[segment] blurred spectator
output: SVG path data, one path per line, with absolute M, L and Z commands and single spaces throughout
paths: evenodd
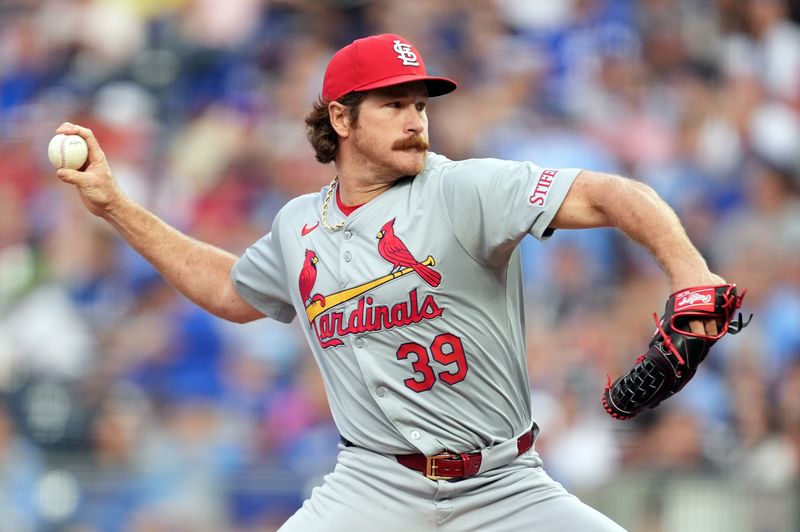
M 736 450 L 731 456 L 736 468 L 749 484 L 758 488 L 774 490 L 790 489 L 800 470 L 800 462 L 788 433 L 778 425 L 779 413 L 775 411 L 770 403 L 770 395 L 766 387 L 766 380 L 759 367 L 750 360 L 743 359 L 731 366 L 729 379 L 733 397 L 732 403 L 733 425 L 736 435 Z
M 0 401 L 0 513 L 3 517 L 0 527 L 1 532 L 23 532 L 35 530 L 40 522 L 40 517 L 37 512 L 35 497 L 38 479 L 42 469 L 42 461 L 39 451 L 19 434 L 4 400 Z
M 220 323 L 182 298 L 101 222 L 87 217 L 72 189 L 55 180 L 42 149 L 59 122 L 68 119 L 94 128 L 125 191 L 189 234 L 238 253 L 269 230 L 276 211 L 290 198 L 323 187 L 333 170 L 317 163 L 306 140 L 302 117 L 319 92 L 324 66 L 336 48 L 365 33 L 403 33 L 424 49 L 428 70 L 458 79 L 460 90 L 430 107 L 433 150 L 455 158 L 480 156 L 530 160 L 544 166 L 584 167 L 629 175 L 651 185 L 673 206 L 714 270 L 749 290 L 744 309 L 756 315 L 752 326 L 733 341 L 720 341 L 688 388 L 639 421 L 621 424 L 604 416 L 598 398 L 606 377 L 628 369 L 652 333 L 651 312 L 659 312 L 667 287 L 650 256 L 609 230 L 560 232 L 546 245 L 528 239 L 522 243 L 534 412 L 542 430 L 537 448 L 555 478 L 587 494 L 627 473 L 642 479 L 698 474 L 792 494 L 800 481 L 800 32 L 797 1 L 575 0 L 556 2 L 505 0 L 303 2 L 299 0 L 8 1 L 0 7 L 0 266 L 0 530 L 222 530 L 272 529 L 283 521 L 334 462 L 338 437 L 301 327 L 265 321 L 242 326 Z M 647 499 L 642 530 L 655 530 L 668 501 Z M 776 497 L 751 502 L 777 517 Z M 641 493 L 656 494 L 657 482 Z

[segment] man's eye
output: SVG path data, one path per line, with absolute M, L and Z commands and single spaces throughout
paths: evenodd
M 423 111 L 426 107 L 426 102 L 418 102 L 416 105 L 416 109 L 419 111 Z

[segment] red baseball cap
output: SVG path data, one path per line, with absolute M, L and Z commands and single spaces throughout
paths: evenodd
M 356 40 L 338 51 L 328 64 L 323 81 L 322 97 L 323 101 L 334 101 L 352 91 L 363 91 L 415 81 L 424 81 L 428 89 L 429 96 L 437 96 L 446 94 L 456 89 L 457 85 L 454 81 L 441 77 L 428 76 L 422 57 L 412 44 L 402 37 L 392 34 L 381 34 Z

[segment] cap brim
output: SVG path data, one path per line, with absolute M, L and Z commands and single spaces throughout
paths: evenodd
M 428 96 L 432 97 L 444 95 L 454 91 L 457 87 L 457 83 L 447 78 L 429 76 L 407 75 L 395 76 L 378 81 L 353 89 L 355 91 L 364 91 L 419 81 L 425 82 L 428 90 Z

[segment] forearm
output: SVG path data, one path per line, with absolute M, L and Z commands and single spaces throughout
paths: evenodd
M 675 212 L 648 185 L 629 179 L 613 175 L 583 171 L 577 178 L 554 220 L 553 226 L 565 228 L 583 228 L 605 226 L 617 227 L 629 237 L 644 246 L 653 256 L 665 272 L 673 289 L 709 283 L 719 279 L 709 271 L 705 260 L 690 240 Z
M 618 183 L 605 206 L 605 213 L 611 225 L 620 229 L 629 237 L 647 248 L 668 276 L 671 286 L 675 289 L 682 287 L 703 284 L 706 280 L 708 268 L 704 258 L 690 240 L 679 219 L 671 207 L 658 196 L 653 189 L 639 182 L 618 177 Z
M 114 227 L 130 246 L 150 262 L 169 283 L 193 302 L 217 316 L 233 321 L 247 321 L 260 317 L 244 304 L 233 289 L 230 279 L 230 272 L 236 260 L 235 256 L 223 250 L 185 235 L 131 200 L 121 197 L 101 215 Z
M 230 279 L 230 273 L 237 257 L 220 249 L 191 238 L 170 226 L 148 211 L 126 197 L 114 180 L 104 153 L 91 130 L 66 121 L 57 129 L 57 133 L 80 135 L 86 142 L 88 149 L 88 160 L 83 170 L 60 168 L 55 175 L 64 182 L 74 185 L 88 211 L 108 221 L 132 247 L 154 266 L 171 285 L 199 306 L 222 318 L 238 322 L 252 321 L 264 316 L 236 292 Z

